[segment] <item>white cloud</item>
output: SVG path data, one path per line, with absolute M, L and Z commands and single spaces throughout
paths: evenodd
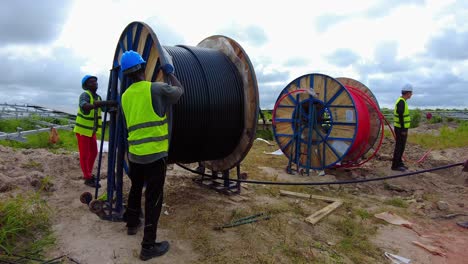
M 407 82 L 412 82 L 424 92 L 416 93 L 412 104 L 422 107 L 435 103 L 430 95 L 438 91 L 445 81 L 452 83 L 444 88 L 454 90 L 445 94 L 451 98 L 441 102 L 447 107 L 456 106 L 467 107 L 468 92 L 466 72 L 468 68 L 466 49 L 468 30 L 468 4 L 464 1 L 415 0 L 411 1 L 337 1 L 303 1 L 271 2 L 244 0 L 229 2 L 209 0 L 156 2 L 152 0 L 131 1 L 127 0 L 77 0 L 57 5 L 57 1 L 17 1 L 15 5 L 4 3 L 0 4 L 0 15 L 8 11 L 8 16 L 2 16 L 2 40 L 0 51 L 6 58 L 0 68 L 9 73 L 0 77 L 0 91 L 10 99 L 20 103 L 35 100 L 47 106 L 74 109 L 80 89 L 79 85 L 82 75 L 89 73 L 98 75 L 101 93 L 107 86 L 108 71 L 111 67 L 117 42 L 124 28 L 133 21 L 142 21 L 149 24 L 155 32 L 163 45 L 172 46 L 180 44 L 194 46 L 207 37 L 218 34 L 225 35 L 239 42 L 253 62 L 259 83 L 260 101 L 263 108 L 271 108 L 281 90 L 292 80 L 305 74 L 317 72 L 334 77 L 351 77 L 363 82 L 373 90 L 382 105 L 392 105 L 398 94 L 398 87 Z M 25 2 L 32 11 L 42 8 L 48 12 L 29 13 L 30 19 L 12 19 L 16 17 L 24 17 L 21 6 Z

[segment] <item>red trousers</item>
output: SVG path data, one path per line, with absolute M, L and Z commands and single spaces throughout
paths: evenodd
M 92 137 L 86 136 L 76 133 L 78 144 L 80 159 L 80 164 L 83 174 L 84 179 L 92 179 L 92 172 L 94 165 L 94 163 L 98 153 L 96 137 L 94 133 Z

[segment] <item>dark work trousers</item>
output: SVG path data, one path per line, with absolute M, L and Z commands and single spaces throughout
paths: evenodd
M 145 182 L 146 182 L 145 198 L 145 216 L 144 235 L 142 243 L 143 246 L 149 246 L 154 244 L 156 240 L 157 227 L 163 203 L 163 191 L 166 173 L 166 158 L 163 158 L 148 164 L 140 164 L 129 161 L 129 176 L 132 183 L 128 199 L 127 212 L 126 210 L 127 223 L 127 227 L 136 227 L 139 223 L 139 215 L 141 207 L 142 190 Z
M 394 151 L 392 164 L 392 168 L 397 168 L 404 165 L 402 158 L 404 152 L 407 139 L 408 128 L 402 128 L 394 127 L 394 131 L 396 136 L 396 141 Z

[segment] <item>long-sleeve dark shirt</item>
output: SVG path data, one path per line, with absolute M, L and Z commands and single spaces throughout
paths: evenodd
M 90 104 L 91 101 L 90 98 L 89 94 L 86 92 L 84 92 L 80 95 L 79 100 L 79 106 L 82 112 L 87 115 L 88 113 L 89 115 L 90 110 L 86 111 L 83 108 L 84 105 L 86 104 Z M 97 94 L 93 94 L 93 100 L 94 102 L 102 99 L 101 98 L 98 94 Z M 105 109 L 101 108 L 102 111 L 105 111 L 103 110 Z

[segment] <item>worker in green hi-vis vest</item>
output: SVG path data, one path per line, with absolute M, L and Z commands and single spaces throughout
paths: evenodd
M 406 101 L 411 98 L 413 92 L 413 88 L 411 84 L 406 84 L 401 91 L 402 95 L 396 101 L 394 111 L 394 128 L 396 139 L 391 169 L 394 170 L 404 172 L 409 168 L 403 163 L 402 159 L 405 148 L 406 143 L 408 134 L 408 129 L 410 128 L 411 120 L 409 109 Z
M 100 135 L 102 123 L 101 108 L 105 106 L 116 106 L 116 101 L 102 101 L 100 96 L 97 94 L 98 84 L 96 76 L 86 75 L 82 78 L 81 84 L 84 91 L 79 98 L 79 104 L 74 131 L 76 134 L 79 150 L 80 164 L 82 171 L 85 185 L 92 187 L 96 187 L 96 178 L 92 172 L 98 152 L 97 147 L 96 134 Z
M 169 249 L 168 241 L 156 242 L 157 227 L 163 203 L 163 191 L 167 167 L 167 159 L 169 147 L 170 129 L 167 114 L 169 107 L 177 102 L 184 92 L 182 86 L 173 73 L 174 69 L 172 63 L 164 64 L 161 69 L 172 85 L 162 82 L 152 82 L 146 81 L 145 70 L 146 63 L 139 53 L 131 50 L 124 52 L 121 58 L 121 72 L 133 82 L 122 95 L 121 106 L 123 111 L 125 124 L 128 134 L 127 138 L 128 144 L 129 176 L 131 180 L 131 187 L 128 199 L 127 208 L 124 216 L 127 223 L 127 235 L 135 235 L 141 223 L 139 218 L 141 207 L 142 189 L 146 181 L 145 202 L 145 218 L 144 231 L 140 259 L 147 260 L 165 254 Z M 170 58 L 167 53 L 166 58 Z

